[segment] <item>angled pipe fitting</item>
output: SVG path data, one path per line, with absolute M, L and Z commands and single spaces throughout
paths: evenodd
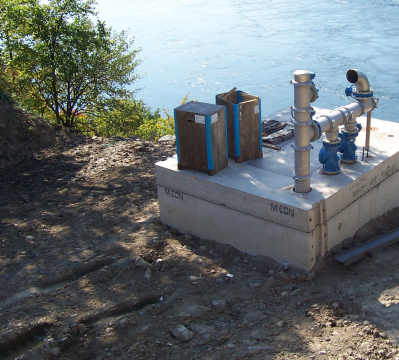
M 349 71 L 348 69 L 346 76 L 348 81 L 351 83 L 355 84 L 356 88 L 357 91 L 362 92 L 368 92 L 372 89 L 370 89 L 370 85 L 367 77 L 363 72 L 357 69 L 350 69 Z

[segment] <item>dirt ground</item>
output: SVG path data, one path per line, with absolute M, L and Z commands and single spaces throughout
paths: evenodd
M 334 260 L 332 253 L 320 260 L 312 273 L 303 273 L 291 268 L 285 273 L 280 265 L 265 257 L 254 257 L 233 248 L 187 234 L 181 234 L 160 222 L 154 168 L 154 163 L 176 153 L 174 142 L 152 143 L 133 138 L 79 138 L 59 130 L 55 146 L 37 152 L 34 157 L 4 168 L 0 174 L 0 359 L 287 359 L 399 359 L 399 243 L 380 251 L 371 259 L 366 259 L 345 268 Z M 367 224 L 346 244 L 364 241 L 399 226 L 399 210 L 395 209 Z

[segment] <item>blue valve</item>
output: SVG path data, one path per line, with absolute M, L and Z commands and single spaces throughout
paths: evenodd
M 312 81 L 315 77 L 317 75 L 313 72 L 310 72 L 310 78 Z
M 353 85 L 345 89 L 345 95 L 348 96 L 352 96 L 353 92 Z

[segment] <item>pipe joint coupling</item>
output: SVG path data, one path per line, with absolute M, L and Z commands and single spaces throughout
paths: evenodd
M 312 125 L 313 121 L 312 119 L 307 120 L 309 121 L 304 122 L 300 122 L 293 120 L 294 127 L 295 126 L 304 127 Z
M 291 80 L 291 84 L 295 86 L 305 86 L 310 87 L 313 83 L 314 82 L 310 80 L 306 82 L 298 82 L 294 80 Z
M 309 151 L 313 149 L 314 147 L 311 145 L 309 145 L 305 147 L 299 147 L 293 144 L 291 144 L 291 147 L 296 151 Z
M 334 131 L 336 122 L 332 118 L 327 115 L 323 115 L 321 116 L 325 118 L 329 121 L 330 125 L 330 129 L 325 132 L 329 132 Z
M 321 137 L 322 133 L 321 127 L 319 123 L 320 122 L 314 121 L 316 120 L 311 120 L 311 125 L 313 129 L 314 130 L 313 135 L 310 140 L 310 142 L 316 141 L 317 140 Z
M 312 174 L 310 173 L 309 175 L 305 176 L 295 175 L 294 173 L 293 178 L 293 179 L 299 181 L 303 181 L 307 180 L 311 178 Z
M 344 120 L 343 124 L 346 125 L 353 121 L 354 117 L 353 118 L 353 113 L 352 111 L 348 111 L 346 108 L 342 107 L 334 109 L 338 111 L 343 115 Z
M 297 108 L 293 106 L 291 106 L 291 115 L 294 119 L 294 114 L 297 113 L 307 113 L 311 114 L 311 115 L 315 113 L 313 107 L 303 108 Z

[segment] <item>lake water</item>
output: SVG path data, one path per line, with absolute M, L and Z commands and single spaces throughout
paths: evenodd
M 331 108 L 349 103 L 344 91 L 349 84 L 346 79 L 346 71 L 352 67 L 362 70 L 368 77 L 375 95 L 380 98 L 379 106 L 373 113 L 373 117 L 398 122 L 399 98 L 399 0 L 262 0 L 220 0 L 216 2 L 195 0 L 126 0 L 122 1 L 98 0 L 97 10 L 101 19 L 118 31 L 126 29 L 135 37 L 135 46 L 143 48 L 139 56 L 144 61 L 137 70 L 144 77 L 134 84 L 134 88 L 141 88 L 136 97 L 143 99 L 153 110 L 164 107 L 172 111 L 186 94 L 192 99 L 204 102 L 214 103 L 216 94 L 228 91 L 233 87 L 261 97 L 263 116 L 293 104 L 293 86 L 289 83 L 295 70 L 304 69 L 316 72 L 315 82 L 320 96 L 312 106 Z

